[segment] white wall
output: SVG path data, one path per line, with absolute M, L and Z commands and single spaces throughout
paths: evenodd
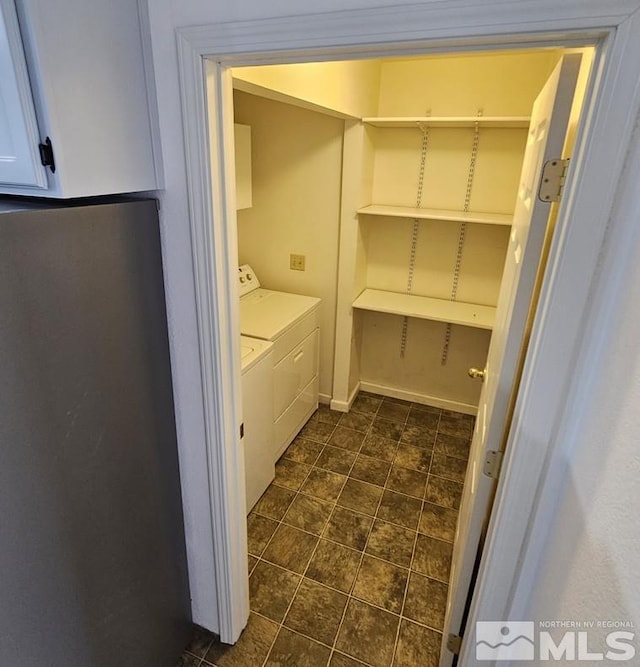
M 266 288 L 322 298 L 320 309 L 320 394 L 325 403 L 330 399 L 333 379 L 333 355 L 334 351 L 342 150 L 344 122 L 337 118 L 236 91 L 234 95 L 235 121 L 252 126 L 252 165 L 253 207 L 238 211 L 238 244 L 240 265 L 249 262 Z M 289 261 L 291 253 L 306 255 L 305 272 L 291 270 Z
M 189 563 L 195 620 L 215 631 L 218 626 L 207 500 L 201 491 L 207 487 L 202 406 L 186 185 L 186 179 L 175 33 L 176 27 L 224 21 L 318 12 L 318 4 L 309 0 L 274 0 L 270 2 L 220 0 L 214 3 L 207 0 L 154 0 L 149 6 L 166 187 L 161 196 L 161 219 L 170 335 Z M 607 593 L 602 582 L 610 581 L 613 572 L 620 586 L 631 593 L 638 590 L 637 581 L 628 581 L 637 568 L 638 523 L 629 520 L 628 509 L 640 505 L 637 465 L 637 444 L 640 440 L 640 422 L 635 408 L 640 400 L 640 368 L 637 344 L 640 318 L 637 300 L 629 304 L 629 312 L 612 331 L 606 362 L 611 368 L 608 375 L 602 375 L 600 393 L 591 394 L 590 434 L 573 454 L 573 472 L 582 476 L 580 502 L 565 501 L 559 513 L 565 523 L 552 526 L 549 538 L 550 551 L 558 553 L 565 542 L 566 525 L 577 525 L 585 544 L 591 541 L 583 556 L 574 552 L 572 558 L 553 558 L 530 586 L 538 591 L 535 614 L 553 616 L 561 603 L 563 616 L 581 614 L 584 610 L 581 594 L 591 607 L 595 596 L 581 589 L 585 582 L 598 592 L 598 616 L 612 616 L 619 612 L 616 596 Z M 325 0 L 321 8 L 326 11 L 389 5 L 389 0 Z M 606 448 L 612 453 L 605 466 L 598 455 Z M 562 580 L 568 582 L 556 592 L 555 585 Z M 636 278 L 630 288 L 640 289 Z M 567 476 L 565 487 L 569 488 L 571 476 Z M 585 525 L 585 512 L 591 521 Z

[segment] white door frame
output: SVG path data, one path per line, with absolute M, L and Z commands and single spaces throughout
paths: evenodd
M 588 369 L 573 367 L 579 345 L 597 337 L 597 331 L 583 329 L 591 308 L 590 294 L 607 286 L 608 276 L 599 274 L 598 261 L 607 228 L 624 229 L 635 221 L 616 215 L 613 205 L 640 104 L 640 88 L 635 64 L 640 61 L 640 0 L 605 2 L 598 0 L 450 0 L 438 2 L 209 25 L 177 30 L 202 378 L 204 387 L 207 448 L 221 640 L 235 643 L 248 618 L 248 605 L 243 487 L 237 483 L 243 473 L 238 434 L 240 403 L 234 378 L 239 377 L 237 290 L 235 276 L 236 234 L 224 222 L 235 218 L 233 184 L 226 179 L 224 166 L 232 165 L 230 65 L 452 51 L 486 48 L 598 41 L 601 45 L 597 68 L 597 92 L 585 109 L 551 251 L 517 401 L 509 441 L 469 618 L 508 619 L 510 609 L 519 603 L 514 594 L 538 499 L 538 490 L 558 472 L 545 466 L 550 457 L 570 448 L 573 430 L 562 420 L 570 406 L 569 389 L 582 378 L 589 379 Z M 214 113 L 207 119 L 204 58 L 215 60 L 216 82 L 210 91 Z M 473 664 L 466 639 L 459 665 Z M 546 502 L 537 509 L 546 509 L 551 519 L 552 503 Z M 635 172 L 624 177 L 640 179 L 637 160 Z M 561 429 L 563 441 L 555 439 Z

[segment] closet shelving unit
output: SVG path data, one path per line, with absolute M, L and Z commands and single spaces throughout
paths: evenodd
M 365 288 L 353 302 L 354 309 L 373 311 L 491 330 L 495 319 L 495 307 L 403 293 Z M 531 118 L 518 116 L 474 116 L 440 117 L 363 117 L 363 123 L 379 128 L 417 129 L 436 128 L 490 128 L 527 129 Z M 372 204 L 361 208 L 356 212 L 361 216 L 379 216 L 389 218 L 419 219 L 490 225 L 511 226 L 513 216 L 501 213 L 449 210 L 378 204 Z
M 477 125 L 488 128 L 503 128 L 526 129 L 530 123 L 530 117 L 518 116 L 426 116 L 422 117 L 366 117 L 362 119 L 363 123 L 380 128 L 405 128 L 428 127 L 451 128 L 473 128 Z

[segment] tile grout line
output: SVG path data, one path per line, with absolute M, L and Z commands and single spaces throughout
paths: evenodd
M 347 599 L 337 628 L 329 657 L 329 665 L 336 651 L 336 646 L 344 621 L 349 604 L 352 598 L 352 593 L 354 589 L 368 542 L 371 531 L 375 522 L 375 516 L 374 516 L 367 538 L 363 547 L 355 574 L 349 590 L 346 594 Z M 372 413 L 373 417 L 371 423 L 363 439 L 363 444 L 370 432 L 375 419 L 382 404 L 381 400 L 376 410 Z M 384 486 L 383 490 L 375 512 L 376 516 L 384 493 Z M 392 467 L 390 464 L 385 481 L 385 486 Z M 357 455 L 354 463 L 351 467 L 350 474 L 357 459 Z M 362 450 L 362 443 L 358 453 Z
M 393 468 L 393 464 L 398 451 L 400 442 L 397 441 L 393 460 L 389 462 L 390 464 L 385 480 L 384 486 L 382 487 L 383 491 L 378 502 L 373 520 L 362 550 L 357 570 L 349 592 L 347 602 L 337 630 L 332 649 L 330 660 L 335 652 L 338 639 L 346 614 L 351 599 L 359 600 L 353 594 L 358 576 L 360 572 L 366 551 L 375 522 L 378 517 L 378 513 L 384 496 L 384 492 Z M 380 408 L 383 404 L 383 399 L 374 414 L 374 418 L 369 430 L 365 436 L 365 440 L 372 427 Z M 403 433 L 409 414 L 408 410 L 404 421 L 402 431 Z M 395 651 L 395 645 L 392 655 L 392 661 Z M 398 624 L 402 623 L 399 616 Z M 388 612 L 390 610 L 383 610 Z
M 267 662 L 281 629 L 285 627 L 292 632 L 306 638 L 304 633 L 291 629 L 284 625 L 285 620 L 292 606 L 304 579 L 346 596 L 347 600 L 336 633 L 335 637 L 328 660 L 330 661 L 334 654 L 344 654 L 336 648 L 337 639 L 343 624 L 347 608 L 351 599 L 360 600 L 353 593 L 358 576 L 360 572 L 365 555 L 369 555 L 373 558 L 389 564 L 407 571 L 407 582 L 399 614 L 394 614 L 387 609 L 362 599 L 362 602 L 380 610 L 390 613 L 399 618 L 398 630 L 396 634 L 396 638 L 393 651 L 393 657 L 396 653 L 399 633 L 403 618 L 404 619 L 437 632 L 442 632 L 437 629 L 407 617 L 403 614 L 407 596 L 410 577 L 412 572 L 417 572 L 413 569 L 413 565 L 418 537 L 420 533 L 419 528 L 421 515 L 424 509 L 425 503 L 430 502 L 425 499 L 426 491 L 429 479 L 432 475 L 431 468 L 433 464 L 433 456 L 435 453 L 438 435 L 440 434 L 437 426 L 434 433 L 434 440 L 431 450 L 431 455 L 429 463 L 429 470 L 426 475 L 425 491 L 421 499 L 394 489 L 388 489 L 387 485 L 397 457 L 400 446 L 402 444 L 402 435 L 407 425 L 409 416 L 411 413 L 412 405 L 410 404 L 407 414 L 402 422 L 402 428 L 400 436 L 397 440 L 388 439 L 395 444 L 393 458 L 389 461 L 367 455 L 361 454 L 363 445 L 367 437 L 371 434 L 375 418 L 386 419 L 385 417 L 379 417 L 379 411 L 384 401 L 384 397 L 382 397 L 378 406 L 373 412 L 362 412 L 354 410 L 355 413 L 364 415 L 371 418 L 371 422 L 365 431 L 359 431 L 348 426 L 344 427 L 364 435 L 357 450 L 351 450 L 331 444 L 330 441 L 339 426 L 343 416 L 351 411 L 342 414 L 335 423 L 318 419 L 318 423 L 323 423 L 331 426 L 331 430 L 324 442 L 320 442 L 308 437 L 302 436 L 302 439 L 310 441 L 322 446 L 310 464 L 292 459 L 288 459 L 285 454 L 281 457 L 294 463 L 309 465 L 309 469 L 304 478 L 295 490 L 277 483 L 276 479 L 272 483 L 278 487 L 293 493 L 293 496 L 287 506 L 283 514 L 279 519 L 275 519 L 271 516 L 255 511 L 256 515 L 261 516 L 275 522 L 276 526 L 272 534 L 265 544 L 260 556 L 249 554 L 256 562 L 250 573 L 254 572 L 258 562 L 264 562 L 300 577 L 298 584 L 292 598 L 288 605 L 282 620 L 276 624 L 278 629 L 266 655 L 263 665 Z M 407 530 L 411 530 L 404 526 L 378 517 L 385 491 L 392 491 L 406 497 L 420 500 L 420 514 L 418 517 L 418 525 L 414 531 L 415 533 L 411 559 L 408 568 L 397 564 L 375 555 L 366 554 L 366 549 L 369 543 L 374 523 L 378 520 Z M 362 551 L 350 547 L 325 536 L 329 522 L 336 509 L 343 506 L 338 505 L 338 501 L 349 479 L 370 485 L 370 486 L 381 489 L 382 493 L 378 502 L 373 516 L 347 507 L 343 508 L 371 520 L 371 526 L 368 531 L 365 543 Z M 346 593 L 322 582 L 319 582 L 306 576 L 307 571 L 320 543 L 321 539 L 340 545 L 352 551 L 360 553 L 360 558 L 354 579 L 348 592 Z M 316 543 L 310 557 L 302 574 L 295 572 L 263 558 L 276 533 L 282 525 L 296 529 L 317 539 Z M 299 496 L 310 497 L 315 500 L 331 505 L 331 511 L 327 520 L 320 534 L 315 534 L 291 524 L 285 523 L 285 516 Z M 345 477 L 334 501 L 327 501 L 326 499 L 303 492 L 302 488 L 308 479 L 313 469 L 340 475 Z M 359 480 L 351 475 L 356 462 L 360 455 L 369 457 L 375 460 L 379 460 L 389 464 L 389 468 L 382 487 L 365 480 Z M 323 468 L 317 465 L 318 461 L 325 450 L 327 446 L 355 454 L 354 459 L 346 474 L 336 472 L 328 468 Z M 425 533 L 425 535 L 434 539 L 450 544 L 453 543 L 438 537 L 430 536 Z M 312 637 L 307 638 L 328 648 L 328 645 Z M 433 475 L 440 478 L 460 484 L 457 480 L 451 479 L 438 475 Z M 451 510 L 452 508 L 436 503 L 431 503 L 437 506 Z M 398 463 L 398 467 L 409 470 L 416 470 L 413 468 L 406 468 Z M 443 412 L 439 410 L 438 421 L 438 425 Z M 267 619 L 268 618 L 259 612 L 252 612 Z M 403 444 L 411 447 L 415 446 L 408 442 Z M 205 664 L 205 658 L 203 657 L 200 664 Z M 442 583 L 448 583 L 434 578 L 433 579 Z M 399 424 L 399 421 L 389 419 L 391 421 Z M 361 662 L 359 658 L 355 658 L 356 661 Z M 449 456 L 445 450 L 444 455 Z M 274 622 L 272 618 L 268 620 Z M 450 457 L 455 459 L 458 457 Z
M 368 601 L 336 588 L 330 585 L 305 576 L 309 581 L 329 590 L 364 603 L 375 608 L 393 615 L 410 621 L 416 624 L 433 630 L 442 633 L 442 630 L 420 621 L 416 620 L 401 613 L 392 612 L 376 603 Z M 425 578 L 441 583 L 448 583 L 416 571 L 379 558 L 369 553 L 364 553 L 371 558 L 382 561 L 387 564 L 393 565 L 408 572 L 415 572 Z M 298 573 L 268 561 L 260 559 L 265 563 L 297 576 L 303 576 Z M 255 611 L 251 612 L 257 614 L 275 623 L 278 623 L 261 612 Z M 314 641 L 320 641 L 312 637 L 308 637 Z M 298 633 L 306 636 L 303 632 L 298 631 Z
M 319 537 L 308 562 L 302 574 L 299 574 L 300 578 L 294 592 L 284 613 L 281 620 L 278 624 L 278 628 L 266 654 L 261 667 L 265 667 L 280 633 L 284 627 L 284 622 L 287 616 L 304 579 L 304 576 L 317 549 L 319 542 Z M 289 524 L 284 524 L 282 520 L 300 493 L 300 490 L 306 481 L 314 468 L 314 465 L 311 465 L 309 470 L 282 516 L 279 522 L 279 526 Z M 263 555 L 280 527 L 276 527 L 269 541 L 265 546 L 262 552 Z M 327 442 L 333 434 L 339 420 L 334 424 L 330 434 L 327 439 Z M 324 450 L 326 443 L 325 441 L 322 448 L 318 453 L 315 462 L 317 461 Z
M 451 511 L 459 512 L 459 508 L 452 508 L 446 505 L 441 505 L 425 498 L 429 479 L 435 477 L 455 483 L 460 486 L 464 485 L 456 479 L 442 475 L 435 475 L 432 471 L 435 453 L 446 459 L 461 460 L 468 462 L 468 458 L 449 455 L 443 442 L 440 447 L 438 436 L 445 436 L 463 440 L 469 439 L 450 433 L 442 433 L 439 428 L 442 415 L 441 409 L 438 415 L 438 424 L 434 430 L 434 437 L 429 464 L 429 468 L 426 474 L 425 490 L 422 498 L 387 487 L 392 472 L 395 467 L 400 445 L 425 449 L 410 442 L 402 442 L 403 434 L 407 426 L 414 405 L 409 402 L 409 409 L 402 423 L 399 439 L 386 438 L 394 443 L 394 453 L 391 461 L 366 454 L 362 454 L 362 448 L 367 437 L 372 433 L 374 423 L 377 418 L 400 424 L 399 420 L 390 419 L 386 417 L 380 417 L 378 413 L 386 398 L 374 396 L 379 402 L 378 408 L 371 412 L 361 412 L 356 409 L 352 412 L 371 418 L 371 422 L 365 432 L 350 426 L 342 427 L 364 435 L 356 451 L 330 444 L 330 440 L 345 415 L 351 412 L 343 413 L 336 422 L 317 420 L 317 422 L 326 424 L 331 427 L 330 432 L 323 443 L 304 436 L 301 438 L 312 442 L 321 447 L 310 463 L 287 458 L 284 453 L 281 457 L 294 463 L 308 465 L 309 469 L 296 490 L 279 484 L 275 480 L 271 483 L 279 488 L 294 493 L 283 514 L 279 519 L 257 512 L 255 514 L 274 522 L 276 527 L 261 551 L 261 555 L 247 554 L 256 562 L 250 571 L 249 576 L 254 572 L 259 561 L 291 573 L 301 578 L 281 622 L 275 624 L 277 628 L 276 635 L 266 655 L 265 663 L 269 657 L 281 629 L 285 627 L 293 633 L 306 638 L 304 633 L 285 626 L 284 622 L 290 610 L 304 579 L 343 595 L 345 592 L 306 576 L 307 572 L 319 545 L 321 539 L 338 545 L 360 554 L 358 566 L 354 580 L 346 596 L 347 600 L 336 634 L 332 647 L 313 637 L 307 638 L 312 641 L 331 649 L 329 656 L 329 662 L 334 654 L 347 655 L 336 648 L 337 639 L 343 624 L 349 600 L 360 600 L 353 593 L 364 559 L 365 555 L 403 570 L 407 570 L 407 582 L 399 615 L 367 600 L 361 600 L 365 604 L 398 617 L 399 623 L 393 650 L 392 660 L 397 652 L 399 633 L 403 620 L 414 623 L 419 626 L 425 627 L 442 635 L 442 630 L 405 616 L 404 612 L 411 574 L 418 571 L 414 569 L 414 562 L 418 538 L 421 534 L 437 541 L 452 545 L 453 541 L 446 540 L 441 537 L 423 533 L 419 530 L 421 517 L 427 503 Z M 378 517 L 385 491 L 393 492 L 405 497 L 420 500 L 420 513 L 417 527 L 414 531 L 413 548 L 408 568 L 378 556 L 366 553 L 375 521 L 383 522 L 410 531 L 406 526 Z M 318 539 L 302 574 L 293 571 L 263 558 L 277 531 L 283 525 L 296 529 Z M 330 519 L 338 506 L 371 520 L 371 523 L 362 552 L 353 548 L 324 536 Z M 285 516 L 299 496 L 309 497 L 331 506 L 331 512 L 319 536 L 292 524 L 285 523 Z M 346 485 L 350 479 L 382 490 L 382 494 L 378 502 L 373 516 L 346 506 L 338 505 L 338 501 Z M 314 469 L 345 477 L 334 501 L 328 501 L 323 498 L 302 492 L 302 488 Z M 382 487 L 367 480 L 350 477 L 356 462 L 361 455 L 390 465 Z M 346 474 L 316 465 L 327 447 L 333 447 L 354 454 L 354 459 Z M 198 661 L 197 667 L 209 665 L 206 655 L 215 641 L 211 639 L 202 657 L 187 650 L 184 651 Z M 449 581 L 444 581 L 428 575 L 423 575 L 427 578 L 449 585 Z M 421 473 L 422 471 L 397 464 L 398 468 L 414 471 Z M 269 619 L 259 612 L 251 612 L 265 618 L 274 623 L 273 619 Z M 352 656 L 348 656 L 360 664 L 367 664 Z M 389 403 L 396 403 L 390 399 Z
M 427 478 L 423 495 L 420 507 L 420 515 L 419 515 L 409 568 L 409 573 L 406 584 L 400 613 L 401 617 L 396 634 L 392 655 L 391 665 L 394 662 L 397 654 L 400 635 L 407 597 L 411 580 L 411 575 L 414 571 L 414 559 L 418 540 L 420 524 L 424 507 L 426 493 L 428 487 L 430 471 L 433 461 L 433 454 L 435 450 L 435 442 L 437 438 L 438 427 L 441 419 L 441 412 L 438 417 L 438 422 L 435 431 L 432 453 L 429 462 L 429 469 L 427 473 Z

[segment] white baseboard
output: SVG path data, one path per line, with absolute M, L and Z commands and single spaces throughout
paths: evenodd
M 351 393 L 347 401 L 340 401 L 333 399 L 330 401 L 330 405 L 331 409 L 341 412 L 345 412 L 345 413 L 349 411 L 361 387 L 361 383 L 358 383 Z
M 326 405 L 330 405 L 331 403 L 331 395 L 327 394 L 319 393 L 319 395 L 318 399 L 320 404 Z
M 461 402 L 444 399 L 429 395 L 416 393 L 396 388 L 369 382 L 361 381 L 359 388 L 360 390 L 388 397 L 401 399 L 421 404 L 471 415 L 477 415 L 478 406 Z

